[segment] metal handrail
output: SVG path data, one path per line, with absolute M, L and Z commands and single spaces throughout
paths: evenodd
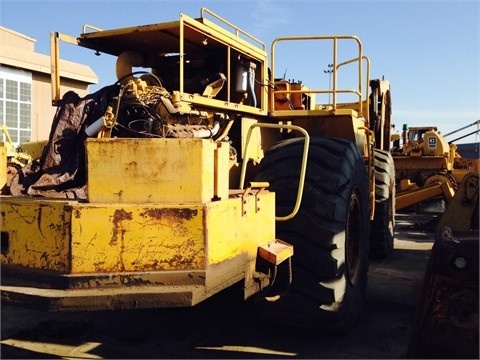
M 288 215 L 281 217 L 275 217 L 275 221 L 285 221 L 294 217 L 299 210 L 302 198 L 305 179 L 307 162 L 310 139 L 308 132 L 299 126 L 288 124 L 255 123 L 257 124 L 252 124 L 248 130 L 246 140 L 244 152 L 241 172 L 240 177 L 240 189 L 243 189 L 245 180 L 246 173 L 248 148 L 249 147 L 252 130 L 256 127 L 263 128 L 296 130 L 302 133 L 305 137 L 304 147 L 301 166 L 299 183 L 295 205 L 293 211 Z
M 275 48 L 276 44 L 282 41 L 324 40 L 333 40 L 333 56 L 332 71 L 333 85 L 332 90 L 313 89 L 301 90 L 277 90 L 273 89 L 273 95 L 270 99 L 270 111 L 273 111 L 275 107 L 275 94 L 296 93 L 333 93 L 333 109 L 336 109 L 337 105 L 337 95 L 340 93 L 352 93 L 358 96 L 358 109 L 362 117 L 364 112 L 362 99 L 364 91 L 363 90 L 363 79 L 362 60 L 366 60 L 368 76 L 369 78 L 370 64 L 369 59 L 363 56 L 362 44 L 359 38 L 353 35 L 334 35 L 332 36 L 299 36 L 281 37 L 274 40 L 271 46 L 271 73 L 275 75 Z M 337 76 L 338 68 L 353 62 L 358 62 L 358 90 L 350 89 L 337 89 Z M 356 42 L 358 46 L 358 56 L 345 62 L 338 63 L 337 58 L 337 46 L 338 40 L 352 40 Z
M 99 32 L 103 31 L 103 29 L 96 27 L 92 25 L 86 24 L 84 24 L 82 28 L 82 32 L 83 34 L 87 33 L 87 29 L 93 30 L 95 32 Z
M 242 34 L 253 41 L 260 45 L 265 52 L 266 48 L 266 45 L 260 40 L 251 35 L 233 24 L 226 20 L 221 17 L 210 10 L 204 7 L 202 7 L 200 11 L 200 16 L 205 19 L 205 13 L 209 14 L 209 15 L 235 30 L 235 35 L 238 36 Z
M 368 56 L 364 55 L 363 55 L 361 60 L 365 60 L 367 73 L 366 75 L 365 88 L 366 89 L 365 94 L 366 109 L 366 113 L 364 115 L 363 112 L 363 107 L 360 107 L 360 116 L 364 116 L 367 120 L 367 123 L 369 123 L 369 107 L 370 99 L 368 95 L 368 90 L 370 82 L 370 60 Z M 358 61 L 358 60 L 359 59 L 355 58 L 343 62 L 337 65 L 337 70 L 342 66 Z

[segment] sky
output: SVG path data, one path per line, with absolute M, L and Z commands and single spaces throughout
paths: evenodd
M 256 0 L 187 0 L 103 0 L 55 0 L 30 1 L 24 0 L 0 0 L 0 25 L 36 39 L 35 51 L 49 56 L 49 35 L 52 30 L 78 37 L 85 23 L 103 29 L 109 29 L 178 20 L 180 13 L 199 18 L 201 8 L 205 7 L 265 43 L 268 52 L 273 40 L 278 37 L 296 35 L 356 35 L 362 40 L 364 54 L 371 60 L 371 78 L 386 78 L 391 84 L 393 120 L 395 131 L 401 132 L 403 123 L 409 126 L 437 126 L 444 135 L 480 120 L 480 0 L 425 0 L 421 1 L 401 0 L 381 1 L 355 0 Z M 315 53 L 300 56 L 302 61 L 306 60 L 308 65 L 298 68 L 300 55 L 292 51 L 285 60 L 285 66 L 276 71 L 275 78 L 284 75 L 288 78 L 299 79 L 306 85 L 329 81 L 328 76 L 323 70 L 327 69 L 328 62 L 318 59 Z M 91 91 L 116 82 L 114 58 L 106 56 L 95 56 L 92 51 L 64 44 L 61 48 L 61 58 L 89 65 L 99 78 L 99 84 L 91 87 Z M 476 125 L 446 137 L 452 140 L 476 130 Z M 456 142 L 478 142 L 480 135 L 472 135 Z

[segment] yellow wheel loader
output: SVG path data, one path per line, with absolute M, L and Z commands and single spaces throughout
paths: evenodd
M 14 176 L 9 193 L 0 199 L 2 302 L 59 311 L 107 310 L 192 306 L 242 280 L 246 298 L 251 298 L 264 317 L 283 324 L 346 332 L 359 317 L 365 296 L 369 256 L 386 257 L 392 249 L 395 193 L 393 161 L 387 144 L 390 137 L 390 88 L 387 80 L 370 80 L 370 61 L 359 38 L 351 35 L 279 37 L 271 44 L 269 61 L 264 43 L 204 7 L 197 19 L 184 14 L 174 21 L 109 30 L 103 30 L 87 25 L 78 37 L 52 32 L 52 63 L 53 103 L 58 107 L 48 143 L 42 145 L 41 156 Z M 83 98 L 72 92 L 60 93 L 59 45 L 62 41 L 115 57 L 117 81 Z M 289 44 L 310 49 L 309 54 L 318 54 L 318 44 L 326 45 L 331 66 L 331 86 L 306 87 L 302 82 L 275 75 L 285 69 L 279 48 Z M 309 76 L 313 82 L 321 73 L 316 65 Z M 306 62 L 312 58 L 297 56 L 294 63 Z M 315 101 L 323 95 L 328 95 L 328 102 Z M 341 81 L 354 78 L 354 86 Z
M 3 134 L 2 136 L 6 141 L 0 143 L 0 159 L 1 157 L 0 165 L 2 169 L 0 172 L 0 192 L 3 194 L 9 194 L 9 187 L 12 179 L 22 167 L 31 163 L 32 157 L 23 147 L 17 146 L 13 142 L 8 129 L 7 125 L 0 125 L 0 129 Z

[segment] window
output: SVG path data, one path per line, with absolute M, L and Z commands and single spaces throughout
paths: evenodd
M 32 130 L 31 127 L 32 101 L 32 77 L 31 73 L 19 70 L 12 69 L 0 66 L 0 123 L 7 126 L 12 142 L 17 146 L 23 142 L 31 141 Z M 2 141 L 6 141 L 5 135 L 2 131 Z

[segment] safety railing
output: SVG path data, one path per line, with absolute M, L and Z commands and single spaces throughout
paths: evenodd
M 305 137 L 304 146 L 299 177 L 299 182 L 296 200 L 293 210 L 290 214 L 283 216 L 275 216 L 276 221 L 285 221 L 294 217 L 299 210 L 302 198 L 306 172 L 308 154 L 310 139 L 308 132 L 304 129 L 298 126 L 289 124 L 257 123 L 255 123 L 250 126 L 247 133 L 245 146 L 244 150 L 242 166 L 240 177 L 240 189 L 244 188 L 246 173 L 246 169 L 248 161 L 248 149 L 250 144 L 250 140 L 252 132 L 255 127 L 263 128 L 296 130 L 302 133 Z
M 330 36 L 299 36 L 281 37 L 274 40 L 271 46 L 271 64 L 270 66 L 272 74 L 275 74 L 275 65 L 276 61 L 275 54 L 277 44 L 281 42 L 290 41 L 332 41 L 332 61 L 331 68 L 332 84 L 330 89 L 313 88 L 309 87 L 308 90 L 303 90 L 273 89 L 273 96 L 270 96 L 269 111 L 274 111 L 276 94 L 282 94 L 283 97 L 289 94 L 331 94 L 333 99 L 331 106 L 335 110 L 338 104 L 338 96 L 341 94 L 354 94 L 357 98 L 357 106 L 360 117 L 365 116 L 367 112 L 362 101 L 364 95 L 367 91 L 370 74 L 370 63 L 368 57 L 363 55 L 362 43 L 358 37 L 351 35 L 334 35 Z M 351 88 L 338 88 L 339 69 L 344 66 L 353 63 L 357 63 L 357 67 L 358 87 L 353 89 Z M 349 40 L 354 41 L 357 45 L 357 55 L 350 60 L 339 62 L 338 57 L 339 40 Z M 366 61 L 367 75 L 364 82 L 363 65 L 363 61 Z M 368 102 L 368 96 L 365 95 L 365 98 Z
M 258 45 L 260 45 L 265 52 L 266 48 L 266 47 L 264 43 L 260 40 L 251 35 L 218 15 L 204 7 L 200 9 L 200 14 L 201 18 L 205 18 L 206 13 L 207 14 L 216 19 L 225 25 L 229 27 L 234 30 L 234 35 L 238 36 L 242 35 L 249 39 Z

